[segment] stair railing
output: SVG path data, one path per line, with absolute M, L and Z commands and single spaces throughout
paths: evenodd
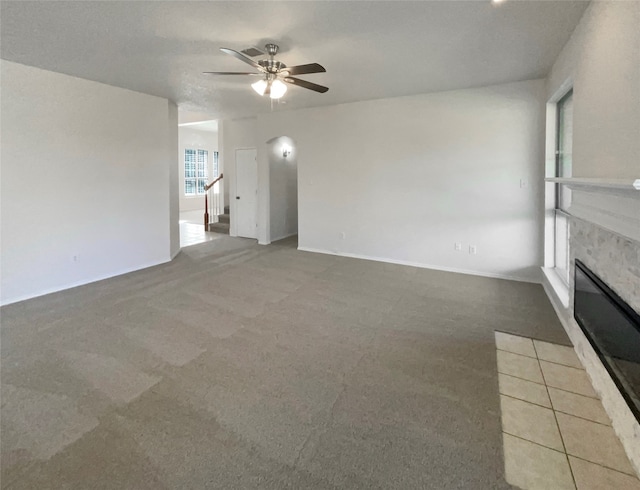
M 205 202 L 204 221 L 205 231 L 208 231 L 210 222 L 210 215 L 217 217 L 221 212 L 221 199 L 219 182 L 223 179 L 223 172 L 216 179 L 209 184 L 205 185 Z M 211 198 L 209 198 L 209 192 L 211 192 Z

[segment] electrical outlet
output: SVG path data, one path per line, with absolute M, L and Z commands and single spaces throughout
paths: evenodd
M 454 245 L 454 250 L 457 251 L 461 251 L 462 249 L 462 243 L 458 242 L 455 242 Z
M 527 188 L 528 186 L 528 181 L 524 179 L 520 179 L 520 188 Z
M 72 261 L 74 262 L 78 262 L 79 260 L 79 256 L 80 255 L 76 254 L 72 256 Z
M 340 234 L 340 238 L 344 240 L 346 238 L 346 234 L 345 232 L 341 232 Z
M 471 254 L 473 255 L 477 254 L 477 249 L 475 245 L 470 245 L 469 248 L 469 254 Z

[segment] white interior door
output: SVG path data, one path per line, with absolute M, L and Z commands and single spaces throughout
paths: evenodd
M 238 149 L 235 155 L 236 170 L 235 189 L 235 209 L 236 231 L 238 236 L 250 238 L 257 238 L 257 149 Z

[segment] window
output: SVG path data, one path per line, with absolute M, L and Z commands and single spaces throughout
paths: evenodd
M 184 173 L 185 183 L 184 192 L 186 196 L 204 195 L 208 174 L 208 150 L 196 149 L 190 149 L 185 149 L 184 166 Z
M 569 221 L 566 212 L 571 202 L 571 190 L 560 184 L 556 184 L 554 218 L 554 260 L 556 271 L 561 279 L 567 284 L 569 283 Z M 569 91 L 557 104 L 556 145 L 555 152 L 556 158 L 555 177 L 571 177 L 572 173 L 573 108 L 572 97 L 572 91 Z
M 556 177 L 571 177 L 572 173 L 572 156 L 573 114 L 572 91 L 569 91 L 557 104 L 556 165 Z M 558 184 L 556 188 L 556 208 L 561 209 L 566 211 L 570 203 L 571 197 L 569 189 Z

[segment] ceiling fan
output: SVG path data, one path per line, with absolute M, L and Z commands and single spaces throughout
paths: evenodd
M 266 44 L 265 48 L 269 58 L 256 61 L 242 53 L 228 48 L 220 48 L 221 51 L 232 56 L 250 65 L 259 71 L 258 73 L 252 72 L 202 72 L 206 74 L 219 75 L 237 75 L 260 76 L 260 80 L 252 84 L 252 88 L 261 96 L 268 95 L 273 99 L 278 99 L 283 96 L 287 89 L 287 83 L 321 93 L 327 92 L 329 88 L 308 81 L 297 78 L 291 75 L 299 75 L 326 72 L 324 67 L 316 63 L 288 67 L 282 62 L 275 60 L 275 56 L 279 50 L 279 46 L 275 44 Z

